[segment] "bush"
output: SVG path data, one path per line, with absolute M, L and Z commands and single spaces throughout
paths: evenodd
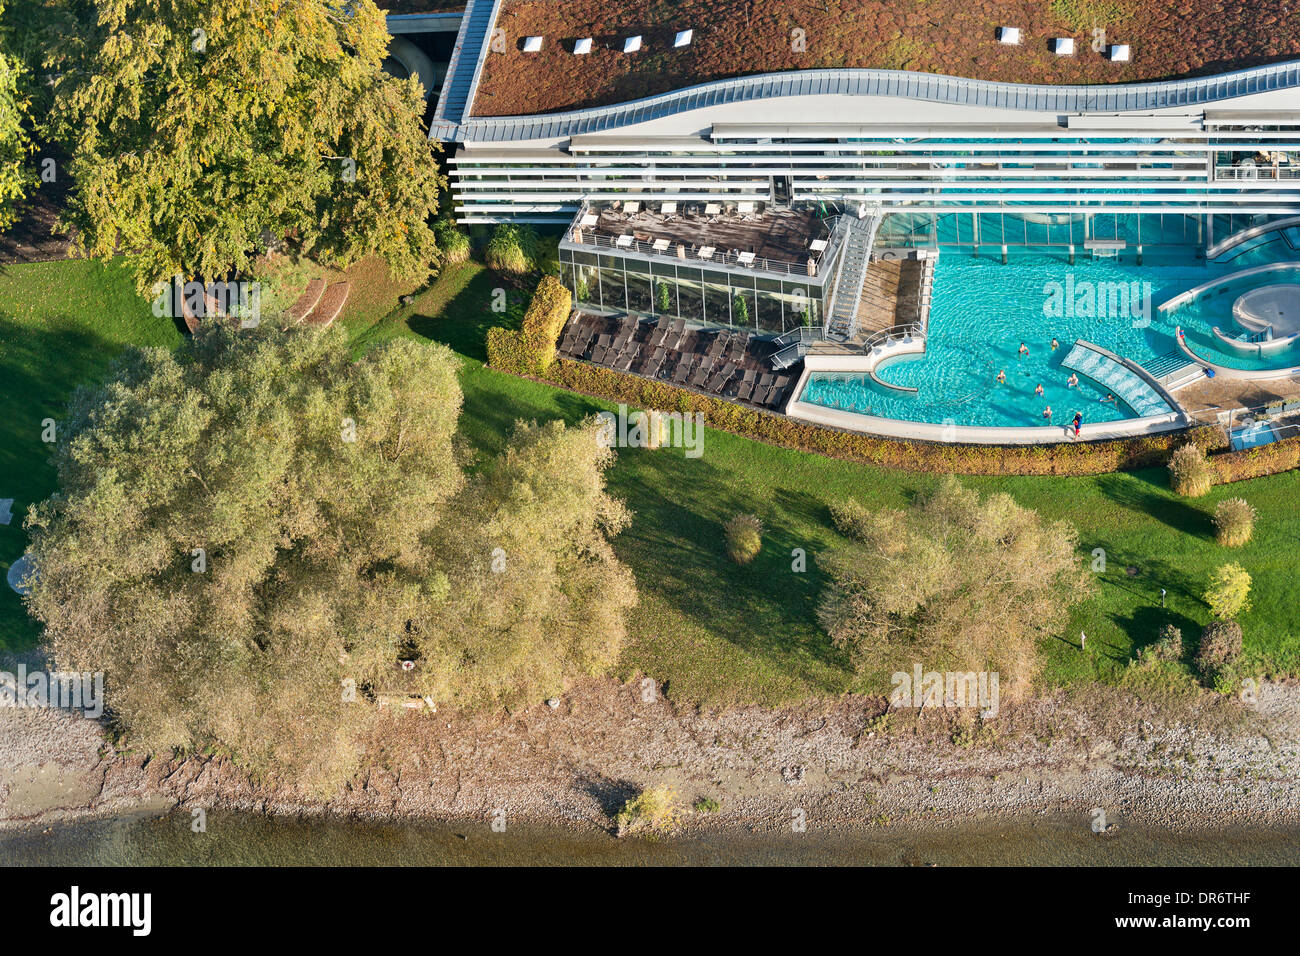
M 717 813 L 720 809 L 720 803 L 716 799 L 706 796 L 702 796 L 695 801 L 694 810 L 698 813 Z
M 1217 568 L 1203 597 L 1214 617 L 1223 620 L 1233 618 L 1250 608 L 1248 599 L 1251 583 L 1251 576 L 1238 563 L 1231 563 Z
M 1240 547 L 1249 542 L 1253 534 L 1253 528 L 1256 516 L 1255 510 L 1248 502 L 1241 498 L 1232 498 L 1221 501 L 1216 508 L 1213 520 L 1216 532 L 1216 539 L 1220 545 L 1227 547 Z
M 1181 630 L 1172 624 L 1166 623 L 1161 628 L 1156 642 L 1143 649 L 1141 657 L 1145 661 L 1175 663 L 1181 661 L 1184 654 L 1183 639 Z
M 1066 522 L 1044 522 L 1037 512 L 1021 507 L 1007 494 L 980 495 L 948 475 L 930 495 L 919 497 L 907 510 L 885 509 L 874 512 L 843 510 L 852 520 L 836 522 L 852 538 L 848 545 L 831 551 L 822 562 L 832 581 L 822 601 L 818 617 L 836 646 L 847 649 L 864 669 L 909 670 L 917 660 L 936 670 L 999 672 L 1001 687 L 1010 696 L 1027 691 L 1039 669 L 1039 643 L 1065 626 L 1071 605 L 1087 596 L 1093 584 L 1076 555 L 1077 535 Z
M 1215 473 L 1201 449 L 1193 442 L 1176 449 L 1168 463 L 1169 479 L 1171 488 L 1176 494 L 1187 497 L 1198 497 L 1208 493 L 1213 484 Z
M 1242 653 L 1243 641 L 1242 629 L 1239 624 L 1233 621 L 1215 621 L 1206 626 L 1202 633 L 1196 657 L 1196 665 L 1199 672 L 1207 679 L 1212 680 L 1221 673 L 1222 669 L 1236 661 Z
M 538 245 L 535 232 L 529 226 L 504 223 L 497 226 L 484 251 L 484 261 L 489 268 L 496 272 L 519 275 L 532 271 L 536 268 Z
M 761 551 L 763 527 L 760 520 L 752 514 L 738 514 L 725 524 L 725 538 L 727 554 L 735 562 L 742 565 L 749 564 Z
M 629 799 L 615 817 L 619 837 L 636 832 L 666 833 L 672 832 L 680 815 L 676 803 L 676 791 L 669 787 L 657 787 L 645 790 L 636 797 Z
M 437 244 L 441 253 L 443 264 L 454 264 L 466 261 L 470 257 L 471 245 L 469 238 L 449 220 L 441 219 L 436 222 L 433 228 Z
M 488 363 L 491 367 L 523 374 L 544 375 L 555 360 L 557 342 L 570 313 L 572 304 L 570 291 L 554 276 L 544 276 L 539 283 L 523 319 L 521 331 L 514 331 L 496 327 L 489 329 L 487 340 Z

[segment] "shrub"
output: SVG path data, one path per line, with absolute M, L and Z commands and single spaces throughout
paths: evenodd
M 1168 465 L 1170 487 L 1176 494 L 1187 497 L 1198 497 L 1207 493 L 1212 486 L 1215 474 L 1201 449 L 1194 443 L 1190 443 L 1177 449 L 1170 458 Z
M 750 321 L 748 302 L 744 295 L 737 293 L 733 298 L 733 313 L 732 320 L 734 325 L 748 325 Z
M 1239 658 L 1242 652 L 1243 640 L 1242 629 L 1239 624 L 1233 621 L 1215 621 L 1206 626 L 1202 632 L 1196 656 L 1196 665 L 1199 672 L 1207 679 L 1214 679 L 1223 668 L 1231 664 Z
M 445 264 L 453 264 L 467 261 L 470 255 L 471 247 L 470 239 L 449 220 L 441 219 L 436 222 L 433 228 L 437 244 Z
M 661 313 L 669 313 L 673 311 L 671 289 L 668 283 L 664 282 L 660 282 L 657 287 L 658 291 L 658 308 Z
M 1214 617 L 1223 620 L 1230 619 L 1249 609 L 1250 605 L 1248 599 L 1251 583 L 1251 577 L 1240 564 L 1232 563 L 1219 567 L 1212 576 L 1204 597 Z
M 717 813 L 720 809 L 720 803 L 716 799 L 706 796 L 702 796 L 695 801 L 694 810 L 698 813 Z
M 727 554 L 735 562 L 742 565 L 750 563 L 761 551 L 763 526 L 758 518 L 751 514 L 738 514 L 725 524 L 725 538 Z
M 1181 630 L 1172 624 L 1166 623 L 1161 628 L 1156 642 L 1143 649 L 1142 656 L 1143 661 L 1175 663 L 1182 660 L 1184 652 L 1183 641 Z
M 872 525 L 873 513 L 866 508 L 858 501 L 850 499 L 844 502 L 832 502 L 829 508 L 834 526 L 843 534 L 848 537 L 861 540 L 865 537 Z
M 1074 530 L 1065 522 L 1044 522 L 1036 511 L 1020 507 L 1008 494 L 994 494 L 983 498 L 948 475 L 930 495 L 919 497 L 909 509 L 853 512 L 851 520 L 837 523 L 851 538 L 849 545 L 831 551 L 822 562 L 832 581 L 822 601 L 818 617 L 835 644 L 848 650 L 862 665 L 906 670 L 919 660 L 931 669 L 960 671 L 997 671 L 1004 691 L 1012 695 L 1026 691 L 1039 669 L 1038 644 L 1064 626 L 1071 604 L 1085 597 L 1093 585 L 1075 553 L 1077 540 Z
M 536 234 L 529 226 L 504 223 L 496 227 L 484 251 L 484 261 L 489 268 L 497 272 L 519 275 L 532 271 L 535 267 L 537 248 Z
M 1252 536 L 1256 513 L 1254 508 L 1242 498 L 1232 498 L 1221 501 L 1216 508 L 1213 520 L 1216 532 L 1216 539 L 1220 545 L 1227 547 L 1240 547 L 1249 542 Z
M 636 832 L 669 833 L 675 828 L 679 816 L 676 791 L 669 787 L 656 787 L 647 789 L 637 796 L 628 800 L 615 817 L 619 837 Z
M 554 276 L 544 276 L 539 283 L 523 319 L 522 327 L 518 332 L 497 327 L 489 329 L 487 340 L 488 362 L 494 368 L 526 374 L 542 375 L 549 369 L 556 356 L 556 344 L 570 313 L 572 304 L 570 291 Z

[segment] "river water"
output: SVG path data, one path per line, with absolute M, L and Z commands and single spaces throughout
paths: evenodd
M 1059 817 L 977 822 L 922 831 L 886 827 L 865 831 L 816 831 L 775 834 L 720 830 L 656 840 L 623 838 L 589 830 L 514 824 L 494 833 L 487 822 L 376 824 L 325 818 L 299 819 L 209 812 L 206 832 L 193 833 L 189 814 L 175 813 L 160 817 L 123 817 L 0 833 L 0 863 L 7 865 L 666 865 L 1244 865 L 1300 865 L 1300 826 L 1274 829 L 1231 829 L 1178 832 L 1120 824 L 1105 834 L 1093 834 L 1087 818 Z

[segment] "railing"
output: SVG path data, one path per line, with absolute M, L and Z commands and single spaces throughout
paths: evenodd
M 1255 165 L 1215 166 L 1214 180 L 1251 181 L 1300 180 L 1300 166 L 1263 164 Z
M 884 345 L 891 344 L 895 340 L 903 340 L 911 336 L 924 336 L 925 332 L 921 322 L 914 322 L 895 326 L 874 333 L 863 342 L 863 352 L 868 354 L 876 348 Z
M 773 341 L 777 349 L 771 356 L 771 364 L 774 369 L 785 369 L 806 356 L 811 343 L 823 340 L 825 336 L 822 329 L 810 326 L 801 326 L 776 337 Z
M 770 273 L 783 276 L 819 277 L 821 263 L 830 261 L 844 238 L 837 225 L 828 236 L 827 247 L 818 258 L 800 263 L 761 257 L 755 257 L 748 261 L 742 261 L 739 253 L 716 250 L 708 259 L 698 255 L 698 250 L 703 247 L 671 240 L 665 248 L 655 248 L 653 239 L 649 241 L 635 238 L 624 241 L 594 232 L 579 225 L 589 206 L 584 202 L 565 235 L 565 239 L 574 246 L 584 246 L 624 253 L 629 252 L 704 268 L 711 266 L 729 267 Z

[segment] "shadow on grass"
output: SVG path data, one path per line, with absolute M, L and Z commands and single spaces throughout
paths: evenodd
M 1112 474 L 1099 477 L 1096 482 L 1099 490 L 1116 503 L 1134 512 L 1149 516 L 1175 530 L 1200 539 L 1213 538 L 1210 515 L 1173 494 L 1162 481 L 1156 482 L 1164 476 L 1162 472 L 1145 471 Z
M 685 619 L 718 635 L 747 654 L 761 657 L 776 670 L 822 691 L 840 690 L 828 683 L 829 671 L 842 680 L 850 669 L 844 654 L 833 647 L 816 622 L 816 605 L 822 581 L 815 561 L 818 543 L 790 530 L 817 518 L 813 496 L 786 496 L 784 500 L 755 501 L 747 495 L 747 487 L 707 462 L 707 457 L 686 459 L 681 449 L 620 451 L 620 464 L 610 475 L 610 492 L 623 498 L 636 514 L 632 526 L 616 539 L 617 552 L 632 566 L 643 586 L 649 586 Z M 756 513 L 764 525 L 763 548 L 751 565 L 736 565 L 725 555 L 723 524 L 737 513 Z M 806 553 L 806 570 L 795 571 L 792 553 L 797 547 Z
M 428 305 L 441 308 L 435 315 L 422 310 L 414 313 L 407 320 L 407 325 L 416 335 L 445 344 L 461 354 L 482 362 L 487 360 L 486 348 L 487 332 L 492 327 L 519 328 L 528 299 L 526 294 L 505 284 L 491 272 L 484 270 L 474 275 L 457 293 L 443 304 L 435 300 Z M 505 311 L 495 311 L 493 306 L 505 302 Z

